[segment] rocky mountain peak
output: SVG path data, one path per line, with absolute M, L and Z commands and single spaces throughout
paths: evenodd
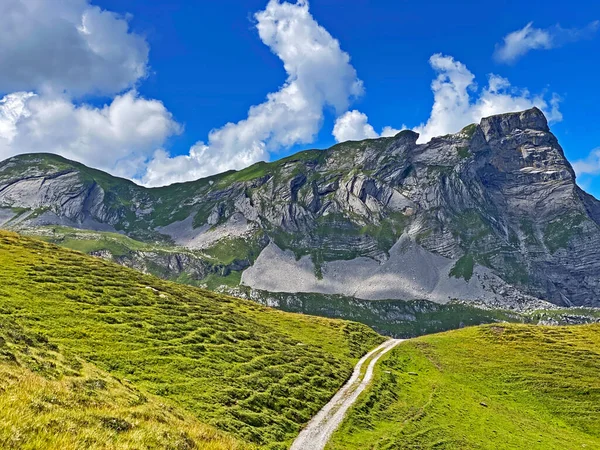
M 507 136 L 517 130 L 534 130 L 549 133 L 550 131 L 547 120 L 542 111 L 536 107 L 523 111 L 496 115 L 481 119 L 480 125 L 488 142 L 497 139 Z
M 508 189 L 519 189 L 523 192 L 527 192 L 533 189 L 541 189 L 544 193 L 552 185 L 563 182 L 563 187 L 571 191 L 574 186 L 575 174 L 555 136 L 550 131 L 547 120 L 542 111 L 535 107 L 521 112 L 497 115 L 482 119 L 480 127 L 489 147 L 492 151 L 490 162 L 498 171 L 494 174 L 487 172 L 485 176 L 487 180 L 502 184 Z
M 399 145 L 415 145 L 420 135 L 412 130 L 402 130 L 393 137 Z

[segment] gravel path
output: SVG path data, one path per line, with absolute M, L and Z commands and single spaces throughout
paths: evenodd
M 392 339 L 385 342 L 367 354 L 358 362 L 350 379 L 320 411 L 313 418 L 302 431 L 293 443 L 290 450 L 322 450 L 343 419 L 347 411 L 372 380 L 374 368 L 379 358 L 404 340 L 398 339 Z M 363 366 L 368 362 L 366 371 L 362 371 Z

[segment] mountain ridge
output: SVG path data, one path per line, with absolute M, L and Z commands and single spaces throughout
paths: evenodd
M 71 171 L 66 170 L 67 159 L 52 163 L 36 154 L 13 157 L 0 165 L 0 225 L 17 229 L 34 229 L 58 225 L 121 233 L 143 242 L 173 245 L 195 252 L 206 263 L 207 273 L 218 273 L 254 288 L 282 292 L 318 292 L 370 299 L 423 299 L 441 302 L 457 299 L 518 307 L 541 299 L 561 306 L 599 306 L 600 282 L 596 274 L 600 268 L 594 246 L 600 242 L 600 202 L 575 185 L 575 174 L 541 110 L 534 108 L 527 111 L 490 116 L 451 135 L 436 137 L 426 144 L 417 144 L 418 133 L 405 130 L 394 137 L 341 143 L 326 150 L 307 150 L 271 163 L 258 163 L 240 171 L 232 171 L 185 183 L 148 189 L 79 165 Z M 412 262 L 423 260 L 423 270 L 409 271 Z M 355 271 L 360 275 L 350 280 L 339 276 Z M 287 264 L 287 274 L 282 275 L 278 268 Z

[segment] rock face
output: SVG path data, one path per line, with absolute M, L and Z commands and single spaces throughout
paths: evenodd
M 343 143 L 324 151 L 309 150 L 272 163 L 260 163 L 238 172 L 233 171 L 193 182 L 150 190 L 52 155 L 23 155 L 0 163 L 0 222 L 5 227 L 24 229 L 52 224 L 119 232 L 141 241 L 178 245 L 226 264 L 243 261 L 232 269 L 242 272 L 242 281 L 251 287 L 275 291 L 341 294 L 370 299 L 428 299 L 442 303 L 454 298 L 503 306 L 546 300 L 557 305 L 600 306 L 600 203 L 577 187 L 574 172 L 540 110 L 535 109 L 486 118 L 456 134 L 439 137 L 423 145 L 417 145 L 418 134 L 405 130 L 394 137 Z
M 193 280 L 200 280 L 213 273 L 213 267 L 203 260 L 186 253 L 150 251 L 133 251 L 123 255 L 116 255 L 108 250 L 99 250 L 95 251 L 91 251 L 90 255 L 113 261 L 144 273 L 157 275 L 166 278 L 174 278 L 176 279 L 182 275 L 186 275 Z

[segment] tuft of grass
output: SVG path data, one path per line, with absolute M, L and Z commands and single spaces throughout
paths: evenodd
M 600 324 L 564 327 L 547 327 L 528 325 L 499 324 L 462 329 L 407 341 L 385 356 L 377 368 L 373 384 L 361 397 L 329 444 L 328 450 L 415 448 L 471 449 L 539 449 L 600 448 Z
M 51 341 L 122 380 L 127 379 L 136 389 L 165 399 L 196 417 L 199 421 L 215 427 L 246 443 L 272 449 L 284 449 L 302 427 L 329 399 L 351 374 L 353 366 L 359 357 L 384 339 L 368 327 L 350 322 L 290 314 L 204 290 L 161 280 L 102 260 L 8 232 L 0 232 L 0 317 L 12 316 L 24 329 L 44 335 Z M 127 427 L 117 420 L 110 429 Z

